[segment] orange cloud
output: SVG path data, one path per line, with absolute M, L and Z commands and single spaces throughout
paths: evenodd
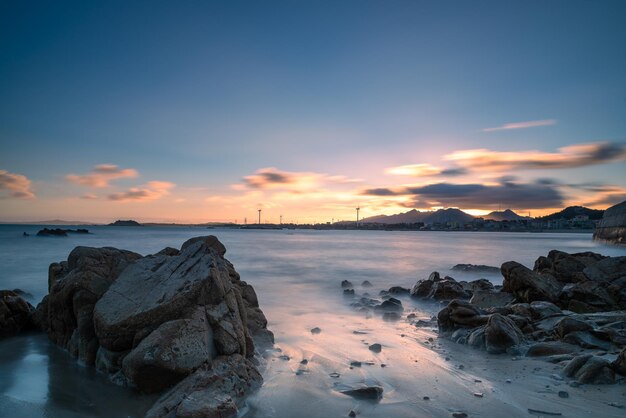
M 309 190 L 318 188 L 324 185 L 337 184 L 347 184 L 361 181 L 357 179 L 351 179 L 345 176 L 334 176 L 322 173 L 308 172 L 295 172 L 281 171 L 274 167 L 258 169 L 254 174 L 243 177 L 243 184 L 234 185 L 234 188 L 239 190 L 244 189 L 280 189 L 298 191 Z
M 11 197 L 22 199 L 31 199 L 35 198 L 35 194 L 31 191 L 31 180 L 25 176 L 20 174 L 11 173 L 5 170 L 0 170 L 0 190 L 6 190 Z
M 77 184 L 97 188 L 105 188 L 110 186 L 110 182 L 117 179 L 126 178 L 133 178 L 138 176 L 137 170 L 131 168 L 127 169 L 122 169 L 115 165 L 109 164 L 101 164 L 96 166 L 87 174 L 81 175 L 73 174 L 69 174 L 65 177 L 67 180 Z
M 528 128 L 536 127 L 553 125 L 557 123 L 557 121 L 553 119 L 545 119 L 547 120 L 526 121 L 524 122 L 508 123 L 497 127 L 485 128 L 481 131 L 485 132 L 489 132 L 505 130 L 525 129 Z
M 557 152 L 524 151 L 516 152 L 502 152 L 483 149 L 460 150 L 444 156 L 445 160 L 452 161 L 465 169 L 477 169 L 489 171 L 505 171 L 517 169 L 547 169 L 572 168 L 622 160 L 626 159 L 626 147 L 622 144 L 605 142 L 573 145 L 559 148 Z
M 162 181 L 152 181 L 143 186 L 132 188 L 124 192 L 114 193 L 108 196 L 109 200 L 125 202 L 134 201 L 150 201 L 159 199 L 164 196 L 169 194 L 171 188 L 175 187 L 174 183 Z

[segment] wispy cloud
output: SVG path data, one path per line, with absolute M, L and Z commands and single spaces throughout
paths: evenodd
M 162 181 L 152 181 L 140 187 L 130 188 L 129 190 L 122 192 L 110 194 L 108 197 L 109 200 L 125 202 L 134 201 L 150 201 L 159 199 L 164 196 L 169 194 L 170 190 L 175 187 L 174 183 Z
M 31 189 L 31 180 L 23 175 L 9 172 L 5 170 L 0 170 L 0 191 L 7 191 L 9 196 L 12 197 L 22 199 L 34 199 L 35 195 Z
M 323 173 L 309 172 L 294 172 L 282 171 L 274 167 L 258 169 L 254 174 L 243 177 L 243 183 L 234 185 L 234 189 L 280 189 L 297 191 L 301 191 L 315 189 L 325 185 L 338 184 L 349 184 L 361 181 L 344 176 L 335 176 Z
M 548 119 L 544 120 L 526 121 L 523 122 L 507 123 L 497 127 L 493 127 L 487 128 L 482 129 L 483 132 L 489 132 L 507 130 L 511 130 L 531 128 L 536 127 L 553 125 L 557 123 L 557 121 L 553 119 Z
M 388 174 L 416 177 L 425 177 L 448 176 L 459 176 L 467 173 L 467 170 L 460 168 L 442 168 L 429 164 L 421 163 L 423 164 L 417 164 L 405 165 L 387 168 L 384 172 Z
M 580 167 L 626 159 L 626 146 L 620 143 L 602 142 L 572 145 L 560 148 L 555 152 L 528 151 L 510 152 L 503 152 L 486 149 L 473 149 L 456 151 L 443 157 L 446 160 L 451 161 L 460 166 L 467 169 L 478 169 L 486 171 L 505 171 L 519 169 L 555 169 Z
M 133 178 L 138 176 L 137 170 L 130 168 L 122 169 L 115 165 L 109 164 L 101 164 L 96 166 L 88 173 L 83 175 L 73 174 L 68 174 L 65 179 L 77 184 L 97 188 L 105 188 L 110 186 L 110 182 L 117 179 L 126 178 Z
M 94 194 L 91 194 L 87 193 L 89 194 L 84 194 L 80 196 L 81 199 L 90 200 L 94 200 L 98 199 L 98 196 Z

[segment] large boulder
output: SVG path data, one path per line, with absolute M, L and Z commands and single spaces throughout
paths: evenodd
M 572 283 L 584 280 L 585 276 L 583 272 L 587 267 L 593 265 L 606 257 L 599 254 L 591 252 L 587 252 L 571 254 L 562 251 L 552 250 L 547 257 L 540 257 L 536 260 L 533 271 L 543 275 L 549 275 L 553 277 L 561 283 Z
M 415 284 L 410 293 L 412 297 L 427 298 L 438 300 L 466 299 L 471 296 L 471 293 L 464 289 L 463 285 L 447 275 L 444 279 L 440 278 L 439 273 L 433 272 L 427 280 L 420 280 Z
M 615 382 L 615 372 L 611 366 L 611 363 L 607 360 L 590 354 L 586 354 L 575 357 L 567 364 L 563 370 L 563 374 L 567 377 L 576 379 L 579 384 L 611 384 Z
M 253 316 L 252 329 L 257 332 L 265 328 L 267 321 L 258 307 L 258 301 L 252 287 L 241 281 L 231 264 L 223 258 L 226 249 L 215 237 L 201 237 L 187 241 L 177 255 L 158 254 L 142 258 L 127 267 L 99 301 L 94 310 L 94 322 L 96 334 L 101 346 L 112 352 L 130 351 L 121 364 L 124 375 L 141 390 L 147 392 L 158 391 L 180 380 L 202 364 L 219 355 L 251 357 L 255 351 L 251 331 L 248 325 L 248 312 Z M 163 381 L 156 383 L 149 376 L 163 376 Z
M 501 267 L 501 271 L 504 278 L 502 291 L 513 293 L 520 301 L 528 303 L 535 301 L 545 301 L 554 302 L 558 301 L 558 296 L 562 287 L 557 280 L 548 275 L 543 276 L 514 261 L 505 262 Z
M 511 293 L 506 292 L 484 291 L 475 291 L 472 296 L 470 300 L 471 304 L 479 307 L 484 309 L 502 307 L 514 302 L 515 298 Z
M 51 264 L 49 268 L 49 295 L 38 307 L 37 322 L 48 334 L 51 341 L 68 350 L 70 354 L 89 365 L 94 365 L 99 344 L 93 325 L 93 311 L 96 303 L 126 267 L 141 256 L 133 252 L 111 248 L 76 247 L 69 255 L 67 261 Z
M 34 311 L 34 307 L 15 292 L 10 290 L 0 290 L 0 338 L 14 335 L 22 331 L 33 327 L 31 316 Z
M 507 317 L 497 313 L 490 316 L 485 329 L 485 347 L 488 352 L 494 354 L 504 353 L 509 349 L 518 345 L 524 340 L 524 336 L 522 332 L 517 326 L 514 321 Z

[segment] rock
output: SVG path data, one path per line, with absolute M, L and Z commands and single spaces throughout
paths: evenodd
M 348 288 L 353 288 L 353 284 L 349 281 L 347 280 L 343 280 L 341 283 L 341 287 L 345 289 Z
M 371 287 L 373 286 L 372 283 L 371 283 L 367 280 L 366 280 L 362 282 L 361 286 L 364 287 Z
M 479 307 L 484 309 L 496 307 L 502 307 L 511 303 L 516 299 L 512 294 L 507 292 L 503 292 L 485 291 L 478 290 L 474 292 L 470 301 L 471 304 Z
M 452 270 L 457 271 L 476 273 L 487 273 L 496 274 L 500 273 L 500 269 L 497 267 L 484 265 L 464 264 L 458 264 L 454 266 L 453 265 Z
M 139 259 L 140 255 L 129 251 L 107 248 L 76 247 L 68 256 L 67 262 L 54 263 L 49 266 L 49 293 L 45 302 L 38 307 L 37 321 L 40 326 L 45 326 L 50 340 L 69 351 L 71 355 L 89 365 L 94 365 L 97 351 L 99 346 L 93 323 L 93 313 L 95 305 L 127 266 Z
M 375 309 L 379 311 L 390 312 L 402 312 L 404 309 L 400 300 L 394 298 L 390 298 L 384 301 L 379 305 L 375 306 Z
M 561 309 L 553 303 L 544 301 L 535 301 L 530 303 L 529 310 L 530 308 L 531 317 L 535 320 L 539 320 L 547 318 L 553 316 L 558 315 L 562 315 Z
M 43 237 L 50 236 L 61 237 L 65 237 L 68 235 L 66 231 L 67 230 L 56 228 L 58 229 L 51 229 L 45 228 L 39 231 L 38 231 L 36 235 L 39 236 L 45 236 Z
M 479 279 L 477 280 L 471 281 L 467 283 L 467 287 L 465 289 L 473 292 L 482 291 L 494 291 L 494 285 L 489 280 L 485 279 Z
M 434 282 L 428 297 L 437 300 L 465 299 L 470 297 L 470 295 L 463 287 L 459 282 L 450 277 L 447 276 L 442 280 Z
M 474 328 L 486 324 L 488 320 L 488 316 L 482 314 L 482 311 L 478 308 L 465 301 L 454 300 L 449 303 L 447 307 L 440 311 L 437 316 L 437 321 L 440 332 L 450 332 L 455 330 L 458 328 Z
M 568 377 L 574 377 L 579 384 L 611 384 L 615 382 L 615 374 L 609 362 L 605 359 L 587 354 L 573 358 L 563 369 L 563 374 Z
M 598 338 L 594 335 L 587 331 L 576 331 L 567 334 L 562 340 L 565 342 L 583 347 L 583 348 L 609 350 L 611 346 L 610 342 Z
M 354 289 L 344 289 L 343 291 L 343 295 L 346 297 L 353 296 L 355 295 L 355 293 Z
M 454 412 L 451 414 L 453 418 L 466 418 L 468 417 L 467 413 L 461 412 Z
M 390 322 L 397 321 L 401 319 L 401 315 L 399 313 L 395 312 L 384 312 L 383 315 L 382 319 L 385 321 Z
M 246 312 L 238 286 L 231 284 L 228 265 L 222 256 L 223 246 L 217 246 L 213 239 L 196 240 L 183 244 L 180 255 L 170 257 L 162 255 L 142 258 L 126 268 L 96 305 L 94 312 L 94 325 L 101 345 L 112 351 L 124 351 L 136 346 L 136 341 L 145 337 L 162 324 L 171 320 L 191 318 L 197 307 L 203 307 L 210 326 L 217 354 L 223 355 L 240 354 L 244 356 L 252 355 L 252 343 L 247 326 Z
M 157 401 L 146 414 L 146 418 L 187 417 L 199 418 L 204 417 L 220 418 L 225 417 L 236 417 L 238 412 L 237 403 L 242 397 L 261 386 L 262 378 L 255 366 L 247 359 L 240 355 L 236 354 L 226 357 L 220 357 L 214 360 L 210 366 L 203 366 L 187 377 L 163 395 Z
M 555 334 L 561 339 L 570 333 L 580 331 L 589 331 L 593 329 L 593 327 L 584 321 L 569 317 L 565 317 L 559 321 L 556 325 L 554 329 Z
M 348 415 L 351 418 L 357 417 L 356 416 L 356 415 L 355 411 L 351 410 Z
M 561 283 L 573 283 L 581 280 L 583 270 L 587 267 L 587 263 L 583 262 L 583 259 L 558 250 L 551 250 L 547 257 L 541 257 L 536 260 L 533 270 L 543 275 L 549 275 L 553 277 Z
M 610 285 L 608 281 L 598 281 L 587 280 L 565 286 L 560 294 L 561 303 L 566 306 L 570 310 L 580 313 L 588 312 L 611 311 L 620 309 L 619 300 L 612 295 L 608 289 Z
M 550 356 L 575 353 L 581 350 L 578 346 L 561 342 L 555 341 L 551 341 L 549 342 L 542 342 L 536 343 L 530 346 L 525 356 L 532 357 L 539 357 Z
M 620 374 L 624 376 L 626 376 L 626 348 L 623 348 L 619 354 L 618 355 L 616 359 L 611 365 L 615 372 Z
M 382 398 L 383 392 L 383 388 L 379 386 L 364 386 L 353 389 L 341 391 L 343 394 L 357 398 L 370 399 L 378 400 Z
M 310 332 L 313 334 L 317 334 L 321 333 L 321 329 L 319 327 L 315 327 L 310 330 Z
M 17 334 L 22 331 L 30 329 L 34 327 L 31 316 L 35 310 L 35 308 L 15 292 L 10 290 L 0 290 L 0 338 L 11 336 Z
M 490 316 L 485 329 L 485 345 L 487 352 L 494 354 L 504 353 L 509 349 L 520 344 L 524 339 L 523 333 L 515 324 L 511 319 L 499 314 L 494 314 Z
M 611 243 L 620 244 L 626 243 L 626 200 L 605 210 L 602 220 L 597 225 L 593 235 L 593 239 L 598 240 L 607 241 Z
M 510 261 L 503 264 L 501 268 L 502 275 L 504 276 L 503 286 L 502 291 L 513 293 L 517 298 L 523 302 L 529 303 L 535 301 L 543 301 L 554 302 L 558 301 L 558 296 L 562 286 L 551 276 L 542 276 L 520 264 L 514 261 Z
M 430 280 L 419 280 L 413 287 L 410 292 L 410 296 L 418 298 L 424 298 L 428 296 L 433 286 L 434 282 Z
M 149 393 L 158 392 L 178 382 L 198 368 L 204 363 L 216 357 L 217 351 L 214 345 L 213 331 L 208 322 L 203 308 L 198 308 L 190 319 L 181 319 L 169 321 L 162 324 L 141 341 L 123 360 L 122 367 L 125 376 L 144 392 Z
M 565 391 L 559 391 L 558 394 L 559 397 L 562 398 L 569 398 L 569 393 Z
M 377 353 L 379 353 L 382 351 L 382 347 L 381 344 L 377 343 L 373 344 L 368 347 L 370 351 Z
M 410 294 L 410 289 L 401 287 L 399 286 L 392 286 L 388 291 L 389 294 L 394 295 Z

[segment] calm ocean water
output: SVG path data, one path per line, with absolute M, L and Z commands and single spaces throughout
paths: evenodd
M 448 271 L 457 262 L 498 266 L 507 260 L 516 260 L 532 268 L 535 259 L 554 248 L 569 252 L 594 251 L 613 256 L 626 255 L 626 248 L 608 246 L 592 242 L 590 234 L 528 233 L 425 232 L 271 230 L 238 230 L 189 227 L 86 227 L 93 233 L 88 235 L 77 234 L 66 237 L 34 237 L 42 226 L 0 225 L 0 289 L 19 288 L 31 294 L 34 306 L 47 292 L 47 271 L 49 263 L 64 260 L 75 246 L 118 247 L 146 254 L 154 253 L 167 246 L 178 247 L 187 239 L 195 236 L 214 234 L 226 245 L 228 258 L 244 279 L 255 287 L 278 343 L 292 348 L 309 344 L 308 327 L 332 321 L 338 315 L 352 315 L 342 298 L 339 283 L 346 279 L 357 284 L 367 279 L 374 284 L 375 293 L 393 285 L 409 286 L 435 270 L 462 280 L 479 278 Z M 49 344 L 43 336 L 26 336 L 0 342 L 0 409 L 15 408 L 17 416 L 46 415 L 51 416 L 107 415 L 112 416 L 139 416 L 152 399 L 141 397 L 107 383 L 103 376 L 76 365 L 61 351 Z M 327 358 L 338 356 L 336 349 L 326 347 L 316 350 Z M 262 404 L 257 408 L 279 410 L 279 406 Z M 486 277 L 497 283 L 502 279 L 495 275 Z M 73 374 L 67 372 L 67 367 L 76 370 Z M 23 232 L 30 233 L 31 237 L 22 237 Z M 263 402 L 272 402 L 270 396 Z

